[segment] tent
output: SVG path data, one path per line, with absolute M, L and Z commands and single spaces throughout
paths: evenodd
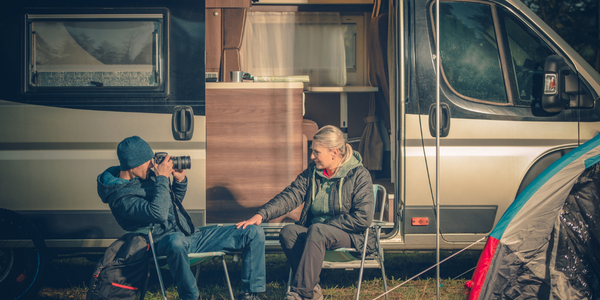
M 466 299 L 600 299 L 600 162 L 600 133 L 595 138 L 576 148 L 550 166 L 531 183 L 514 201 L 491 232 L 476 267 L 472 280 L 464 285 L 470 291 Z

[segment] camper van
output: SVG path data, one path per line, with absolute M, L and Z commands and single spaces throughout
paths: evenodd
M 190 157 L 189 187 L 184 203 L 196 225 L 232 224 L 251 217 L 257 209 L 281 191 L 310 163 L 311 141 L 315 130 L 327 124 L 340 127 L 355 150 L 359 150 L 374 182 L 385 186 L 389 195 L 376 210 L 383 211 L 386 224 L 382 235 L 385 251 L 435 249 L 438 237 L 441 249 L 460 249 L 487 235 L 516 196 L 551 163 L 575 147 L 595 136 L 600 129 L 600 109 L 596 103 L 600 90 L 600 74 L 519 0 L 416 0 L 394 1 L 366 0 L 131 0 L 92 2 L 35 0 L 7 3 L 1 11 L 0 76 L 0 240 L 0 290 L 12 290 L 15 299 L 34 291 L 51 253 L 100 251 L 124 233 L 97 194 L 96 177 L 107 168 L 118 164 L 115 147 L 124 138 L 136 135 L 148 141 L 154 151 Z M 300 216 L 297 210 L 263 225 L 269 252 L 279 252 L 278 229 Z

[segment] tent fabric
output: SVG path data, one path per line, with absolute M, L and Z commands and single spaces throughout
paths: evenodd
M 583 296 L 591 293 L 596 298 L 600 298 L 600 287 L 598 283 L 600 279 L 600 194 L 600 164 L 595 164 L 584 172 L 580 177 L 572 192 L 565 201 L 565 205 L 560 216 L 561 225 L 557 240 L 555 269 L 560 270 L 562 274 L 557 274 L 573 281 L 574 290 Z
M 478 263 L 472 280 L 465 285 L 470 289 L 467 299 L 600 299 L 600 261 L 600 201 L 598 196 L 600 185 L 600 135 L 568 153 L 545 170 L 516 198 L 490 234 Z

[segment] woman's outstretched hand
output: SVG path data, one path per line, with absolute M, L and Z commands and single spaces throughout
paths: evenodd
M 263 219 L 261 215 L 257 214 L 256 213 L 253 217 L 248 220 L 242 221 L 237 223 L 236 226 L 239 230 L 240 226 L 243 230 L 244 229 L 249 225 L 259 225 L 262 223 Z

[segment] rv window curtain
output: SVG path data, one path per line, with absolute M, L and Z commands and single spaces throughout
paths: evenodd
M 258 76 L 272 76 L 309 75 L 311 86 L 345 86 L 346 79 L 345 49 L 341 21 L 339 13 L 303 12 L 248 12 L 244 39 L 242 43 L 240 58 L 242 71 Z

